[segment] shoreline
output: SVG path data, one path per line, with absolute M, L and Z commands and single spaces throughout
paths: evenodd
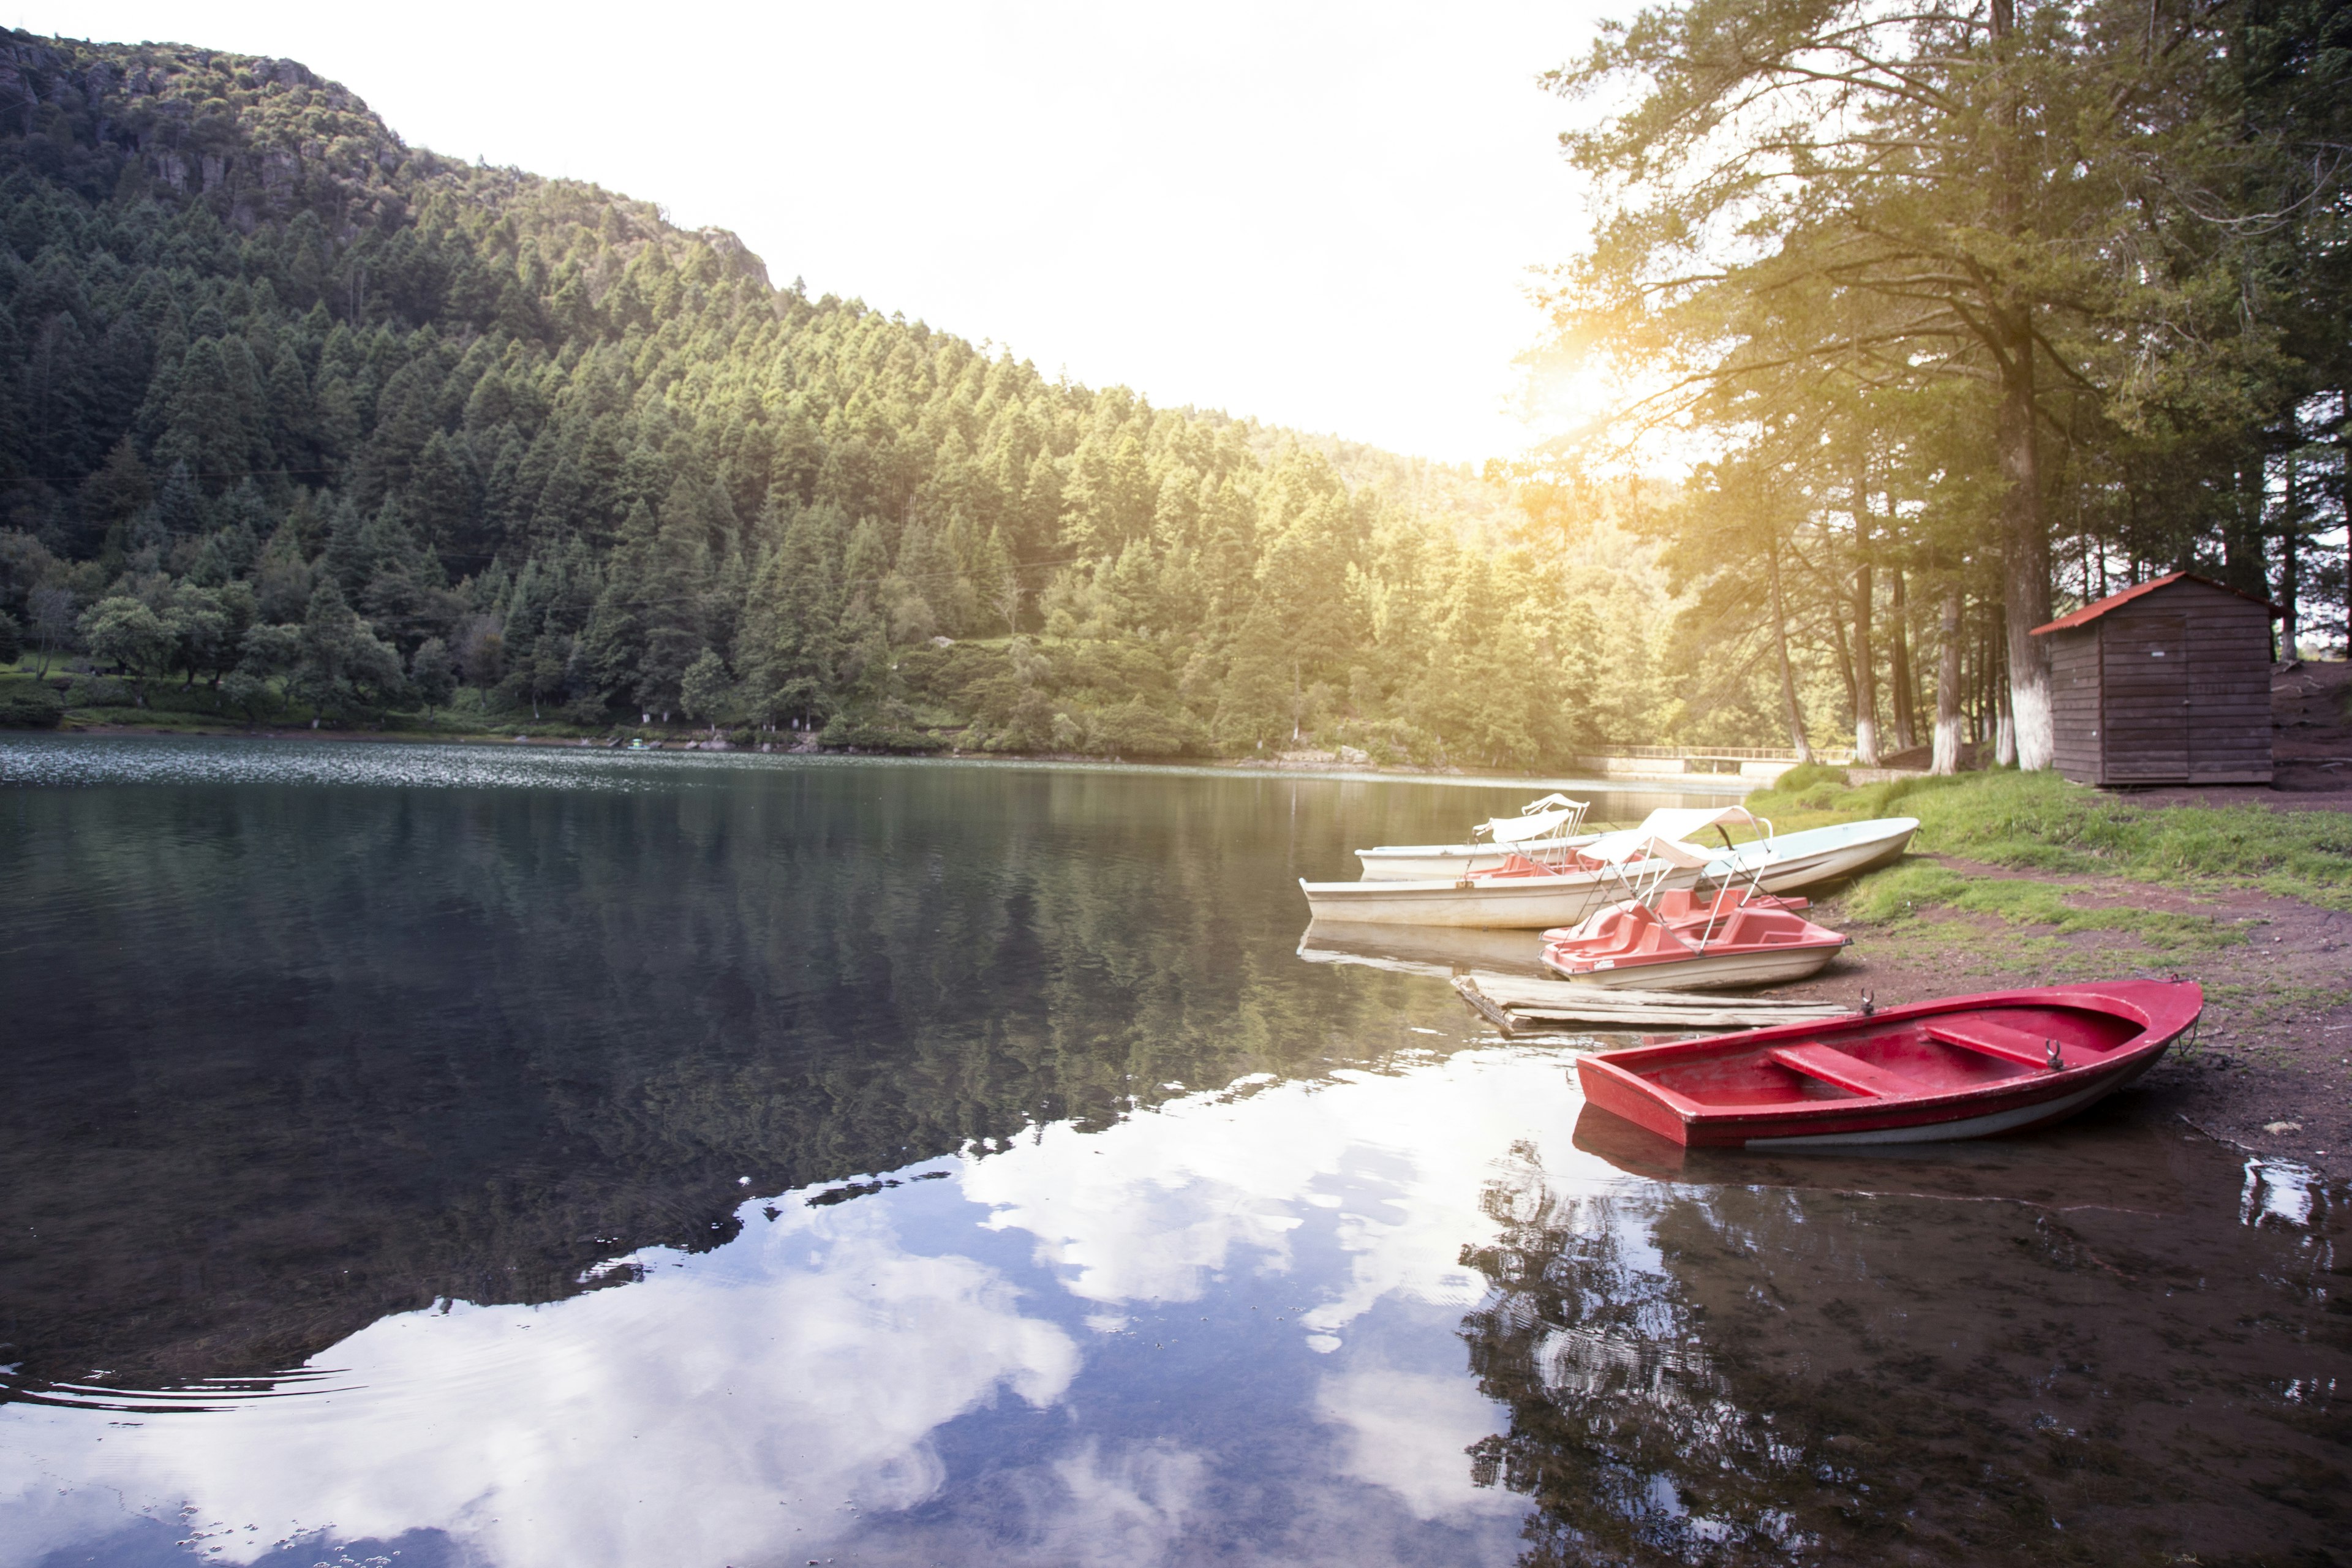
M 695 742 L 660 742 L 635 749 L 586 737 L 500 736 L 486 733 L 439 735 L 412 731 L 181 728 L 85 723 L 49 730 L 0 731 L 0 735 L 68 736 L 99 739 L 192 739 L 266 742 L 345 742 L 383 744 L 524 747 L 546 751 L 616 752 L 628 755 L 727 756 L 968 763 L 1111 772 L 1328 779 L 1360 783 L 1421 783 L 1475 787 L 1609 791 L 1625 794 L 1697 795 L 1738 800 L 1763 786 L 1761 781 L 1734 774 L 1674 773 L 1592 776 L 1473 772 L 1463 769 L 1265 758 L 1129 760 L 1068 753 L 899 752 L 850 748 L 781 747 L 772 750 Z
M 2196 1047 L 2172 1051 L 2135 1091 L 2203 1132 L 2259 1160 L 2292 1159 L 2331 1179 L 2352 1177 L 2352 994 L 2338 969 L 2352 942 L 2352 914 L 2252 887 L 2180 889 L 2093 873 L 2034 872 L 1916 851 L 1905 863 L 1958 872 L 1979 881 L 2046 883 L 2084 907 L 2125 908 L 2212 922 L 2212 939 L 2184 946 L 2105 927 L 2071 930 L 1925 901 L 1903 919 L 1866 918 L 1851 901 L 1856 883 L 1816 894 L 1822 920 L 1862 939 L 1817 979 L 1777 989 L 1776 995 L 1851 1003 L 1866 987 L 1883 1004 L 2139 972 L 2188 971 L 2208 986 L 2207 1025 Z M 738 768 L 756 759 L 797 763 L 979 764 L 1034 771 L 1443 784 L 1499 790 L 1599 790 L 1636 796 L 1739 798 L 1753 783 L 1721 775 L 1598 779 L 1377 767 L 1279 758 L 1142 762 L 1060 754 L 913 754 L 806 749 L 764 752 L 730 746 L 716 752 L 674 745 L 624 752 L 636 757 L 660 750 L 701 762 L 721 754 Z M 320 741 L 605 753 L 621 749 L 552 737 L 503 738 L 320 730 L 188 732 L 134 725 L 16 732 L 106 740 L 189 738 L 268 742 Z M 2325 798 L 2265 801 L 2270 809 L 2347 808 L 2347 800 Z

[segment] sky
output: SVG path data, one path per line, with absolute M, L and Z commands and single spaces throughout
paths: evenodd
M 0 14 L 23 29 L 104 40 L 171 41 L 297 59 L 359 93 L 412 147 L 595 183 L 662 205 L 677 224 L 731 228 L 765 259 L 773 280 L 861 299 L 1094 384 L 1124 384 L 1161 405 L 1198 405 L 1452 462 L 1511 457 L 1575 419 L 1580 388 L 1553 377 L 1538 390 L 1514 361 L 1543 336 L 1534 271 L 1570 258 L 1588 230 L 1587 203 L 1556 143 L 1572 111 L 1535 79 L 1584 49 L 1598 16 L 1631 10 L 1605 1 L 1137 5 L 928 4 L 507 7 L 426 1 L 384 9 L 222 0 L 199 7 L 142 0 L 9 0 Z

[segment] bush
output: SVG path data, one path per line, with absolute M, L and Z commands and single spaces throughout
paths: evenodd
M 129 707 L 134 705 L 134 698 L 129 684 L 117 679 L 101 677 L 85 677 L 73 679 L 65 695 L 66 705 L 75 708 Z
M 1131 700 L 1088 715 L 1084 723 L 1086 737 L 1085 749 L 1091 753 L 1114 756 L 1172 756 L 1204 753 L 1210 749 L 1206 730 L 1192 715 L 1180 708 L 1171 712 L 1158 711 L 1139 700 Z
M 1318 733 L 1318 740 L 1326 740 L 1332 745 L 1351 745 L 1365 752 L 1373 763 L 1382 766 L 1429 765 L 1438 761 L 1443 752 L 1434 735 L 1402 719 L 1392 718 L 1375 721 L 1349 721 L 1336 727 L 1326 735 Z
M 1846 770 L 1807 761 L 1790 769 L 1772 784 L 1772 791 L 1777 794 L 1800 795 L 1825 783 L 1842 789 L 1848 787 L 1850 781 Z
M 266 679 L 241 670 L 232 672 L 224 679 L 221 687 L 221 699 L 232 709 L 245 715 L 249 722 L 257 721 L 278 706 L 278 696 Z
M 817 737 L 823 747 L 903 752 L 927 752 L 946 750 L 950 742 L 941 737 L 891 721 L 893 715 L 845 712 L 833 718 Z
M 0 690 L 0 728 L 33 729 L 56 727 L 59 723 L 66 707 L 55 693 L 43 687 L 28 683 L 20 683 Z

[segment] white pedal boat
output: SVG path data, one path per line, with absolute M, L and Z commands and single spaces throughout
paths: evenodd
M 1521 842 L 1505 867 L 1449 879 L 1389 879 L 1300 883 L 1315 921 L 1532 930 L 1573 924 L 1646 884 L 1681 889 L 1697 886 L 1703 857 L 1694 856 L 1688 865 L 1661 865 L 1646 857 L 1647 846 L 1736 814 L 1743 820 L 1747 815 L 1735 807 L 1721 810 L 1654 811 L 1642 827 L 1572 841 Z
M 1746 886 L 1694 892 L 1645 889 L 1642 897 L 1605 909 L 1577 928 L 1545 932 L 1543 966 L 1564 982 L 1602 988 L 1680 990 L 1769 985 L 1808 979 L 1828 965 L 1851 939 L 1813 923 L 1790 903 Z M 1692 845 L 1659 846 L 1653 858 L 1679 864 L 1685 852 L 1706 854 Z
M 1450 880 L 1502 868 L 1514 854 L 1528 847 L 1577 846 L 1589 843 L 1598 835 L 1582 834 L 1580 827 L 1590 805 L 1554 793 L 1524 805 L 1518 816 L 1492 818 L 1475 826 L 1473 836 L 1487 842 L 1453 845 L 1387 846 L 1355 851 L 1364 880 Z
M 1466 869 L 1452 876 L 1394 879 L 1366 874 L 1357 883 L 1300 881 L 1315 921 L 1519 930 L 1574 924 L 1641 886 L 1664 891 L 1737 883 L 1769 893 L 1791 893 L 1857 875 L 1898 858 L 1920 824 L 1914 818 L 1876 819 L 1780 835 L 1740 806 L 1656 809 L 1636 828 L 1598 836 L 1549 838 L 1535 831 L 1502 850 L 1475 847 L 1520 866 L 1520 873 L 1498 874 L 1499 868 Z M 1709 827 L 1721 831 L 1734 825 L 1762 829 L 1762 837 L 1712 852 L 1703 867 L 1659 866 L 1647 853 L 1658 842 L 1685 842 Z M 1563 808 L 1538 801 L 1519 821 L 1531 824 Z M 1560 866 L 1558 875 L 1526 874 L 1528 861 Z M 1486 826 L 1507 831 L 1520 824 L 1504 817 Z

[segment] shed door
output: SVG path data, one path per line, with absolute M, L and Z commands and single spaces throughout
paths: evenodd
M 2105 780 L 2111 782 L 2154 782 L 2188 779 L 2189 753 L 2189 655 L 2185 616 L 2142 613 L 2113 616 L 2102 631 L 2105 723 L 2101 726 Z

